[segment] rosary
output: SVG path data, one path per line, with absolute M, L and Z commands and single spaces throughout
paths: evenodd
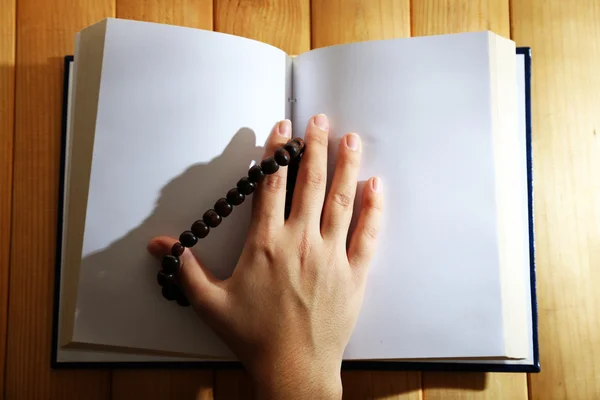
M 178 284 L 178 277 L 181 267 L 180 257 L 186 248 L 191 248 L 201 239 L 205 238 L 212 228 L 216 228 L 222 221 L 232 213 L 234 207 L 243 203 L 246 196 L 253 193 L 266 175 L 274 174 L 282 167 L 289 166 L 296 171 L 305 148 L 305 142 L 300 138 L 295 138 L 276 150 L 274 155 L 266 158 L 260 163 L 251 167 L 248 172 L 248 176 L 240 179 L 237 183 L 236 187 L 229 190 L 225 197 L 217 200 L 213 208 L 206 211 L 201 219 L 194 222 L 189 230 L 183 232 L 179 237 L 179 241 L 172 246 L 170 253 L 164 256 L 161 262 L 161 268 L 157 275 L 158 284 L 162 287 L 162 296 L 169 301 L 176 301 L 178 305 L 185 307 L 191 305 Z M 285 213 L 287 217 L 291 208 L 291 196 L 286 196 Z M 287 186 L 293 188 L 295 176 L 289 176 Z

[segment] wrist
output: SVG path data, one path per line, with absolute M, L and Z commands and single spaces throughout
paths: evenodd
M 337 361 L 332 359 L 318 360 L 307 360 L 302 358 L 290 357 L 291 358 L 274 361 L 266 362 L 253 368 L 250 372 L 257 400 L 302 399 L 342 399 L 342 388 L 340 372 L 341 366 L 341 360 Z

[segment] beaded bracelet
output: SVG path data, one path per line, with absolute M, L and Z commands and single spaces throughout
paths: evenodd
M 256 188 L 263 180 L 266 175 L 274 174 L 281 167 L 289 166 L 286 195 L 285 214 L 286 219 L 291 209 L 291 195 L 295 182 L 295 176 L 305 148 L 305 142 L 300 138 L 295 138 L 276 150 L 274 155 L 266 158 L 260 163 L 251 167 L 248 172 L 248 176 L 240 179 L 237 183 L 236 187 L 229 190 L 225 197 L 217 200 L 213 208 L 206 211 L 201 219 L 194 222 L 189 230 L 183 232 L 179 237 L 179 241 L 172 246 L 170 253 L 164 256 L 161 263 L 161 268 L 157 275 L 158 284 L 162 287 L 162 296 L 169 301 L 176 301 L 178 305 L 185 307 L 191 305 L 178 284 L 178 277 L 181 267 L 180 257 L 186 248 L 191 248 L 201 239 L 205 238 L 210 232 L 211 228 L 215 228 L 220 225 L 222 219 L 228 217 L 232 212 L 234 207 L 243 203 L 246 196 L 252 194 Z

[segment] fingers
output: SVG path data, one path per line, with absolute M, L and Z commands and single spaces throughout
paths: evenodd
M 351 221 L 357 184 L 357 180 L 360 163 L 360 150 L 361 146 L 360 139 L 355 133 L 349 133 L 343 137 L 340 143 L 333 180 L 326 199 L 321 226 L 321 232 L 323 237 L 337 238 L 345 244 L 349 226 Z
M 286 190 L 286 184 L 287 168 L 280 167 L 276 173 L 266 176 L 264 180 L 258 187 L 254 196 L 253 209 L 253 224 L 257 225 L 256 229 L 270 229 L 284 224 L 284 214 Z M 288 120 L 284 120 L 276 124 L 272 131 L 266 144 L 265 154 L 263 159 L 274 155 L 276 149 L 282 146 L 290 140 L 292 132 L 291 122 Z
M 356 228 L 353 232 L 348 250 L 348 259 L 351 266 L 358 269 L 366 269 L 370 262 L 374 254 L 376 245 L 376 240 L 379 229 L 383 205 L 382 190 L 382 184 L 381 179 L 375 177 L 370 179 L 364 187 L 362 197 L 362 207 L 359 216 Z
M 293 197 L 290 219 L 319 226 L 326 186 L 327 174 L 327 153 L 329 124 L 326 116 L 320 113 L 309 120 L 304 139 L 306 143 L 305 151 L 300 165 Z
M 181 264 L 178 276 L 182 287 L 188 299 L 192 304 L 200 306 L 203 308 L 214 310 L 215 307 L 220 308 L 221 304 L 224 300 L 224 292 L 218 284 L 221 281 L 216 278 L 205 268 L 200 263 L 188 248 L 183 253 L 180 257 Z M 147 247 L 148 252 L 160 261 L 167 254 L 169 254 L 173 245 L 177 240 L 169 237 L 161 236 L 150 241 Z

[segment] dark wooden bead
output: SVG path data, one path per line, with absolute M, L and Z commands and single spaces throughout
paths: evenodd
M 160 286 L 162 286 L 175 283 L 175 275 L 171 273 L 168 273 L 163 270 L 160 270 L 157 274 L 157 281 Z
M 260 166 L 261 165 L 254 165 L 254 166 L 250 168 L 248 172 L 248 176 L 249 180 L 255 183 L 259 183 L 263 180 L 265 175 Z
M 190 306 L 190 303 L 183 293 L 181 293 L 177 298 L 176 300 L 178 305 L 183 307 L 187 307 Z
M 210 227 L 212 228 L 216 227 L 221 223 L 222 219 L 222 218 L 214 209 L 210 209 L 204 213 L 203 218 L 204 222 Z
M 195 236 L 199 239 L 205 238 L 209 233 L 210 231 L 210 227 L 202 220 L 197 220 L 192 224 L 191 229 L 191 230 Z
M 163 258 L 161 265 L 165 272 L 167 273 L 176 274 L 179 270 L 180 266 L 180 262 L 179 258 L 172 255 L 165 255 Z
M 300 146 L 297 141 L 291 140 L 293 141 L 290 141 L 284 145 L 284 149 L 289 153 L 291 159 L 295 158 L 299 155 L 301 151 Z
M 256 188 L 256 184 L 253 182 L 248 179 L 250 178 L 244 177 L 239 180 L 236 185 L 239 192 L 245 195 L 249 195 L 253 193 Z
M 162 296 L 166 299 L 170 301 L 176 300 L 179 296 L 180 292 L 180 290 L 176 285 L 172 284 L 168 284 L 162 287 Z
M 273 156 L 272 156 L 265 158 L 261 163 L 261 167 L 264 173 L 268 175 L 272 174 L 278 171 L 279 167 L 278 163 L 276 161 Z
M 219 215 L 222 217 L 226 217 L 230 215 L 233 210 L 233 206 L 224 198 L 220 198 L 214 205 L 214 209 L 217 213 Z
M 242 204 L 245 199 L 245 195 L 238 190 L 237 188 L 230 189 L 226 196 L 228 202 L 235 206 Z
M 274 155 L 275 160 L 279 166 L 286 166 L 289 164 L 290 160 L 290 155 L 286 149 L 282 147 L 277 149 Z
M 304 152 L 305 148 L 305 143 L 303 139 L 301 138 L 296 138 L 292 140 L 297 143 L 299 145 L 300 149 L 300 154 L 302 154 Z
M 189 231 L 185 231 L 180 235 L 179 239 L 180 243 L 184 246 L 189 248 L 194 246 L 197 243 L 198 239 L 194 234 L 193 232 Z
M 181 243 L 177 242 L 172 246 L 171 251 L 171 255 L 178 257 L 182 255 L 185 249 L 185 248 Z

